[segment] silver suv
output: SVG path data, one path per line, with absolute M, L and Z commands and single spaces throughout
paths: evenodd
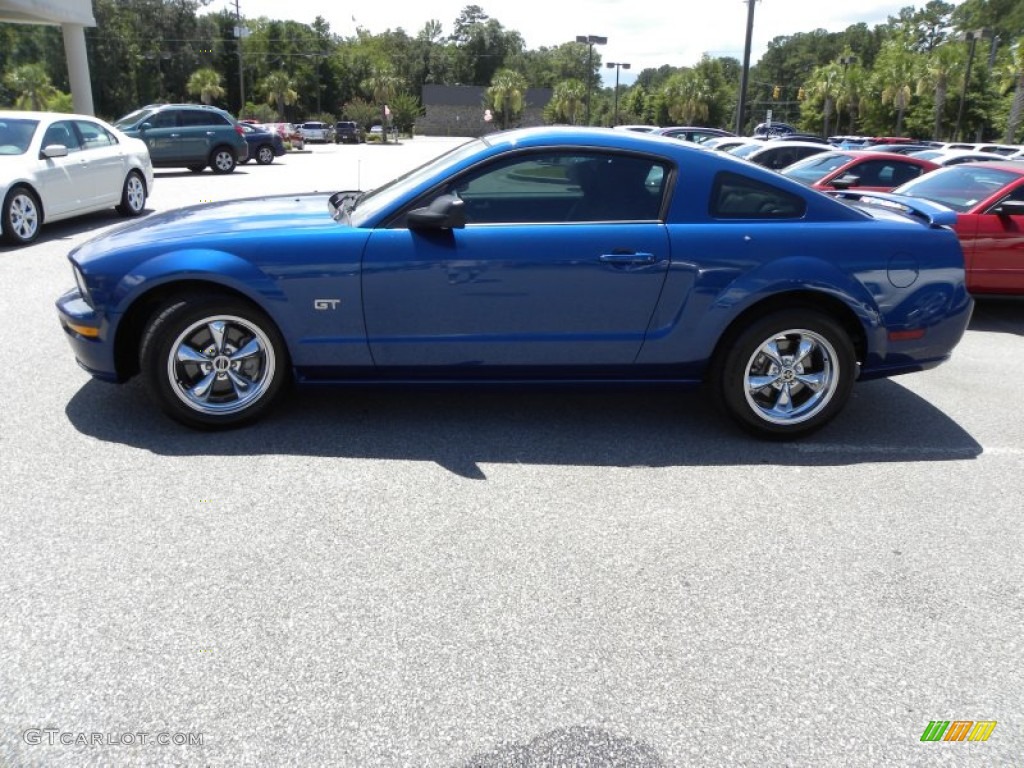
M 327 143 L 330 139 L 330 126 L 325 123 L 316 121 L 304 122 L 300 127 L 300 131 L 305 142 L 318 142 Z
M 238 163 L 248 159 L 248 147 L 243 130 L 230 114 L 216 107 L 192 104 L 155 104 L 141 108 L 119 119 L 114 125 L 127 135 L 141 139 L 148 147 L 154 167 L 185 167 L 194 172 L 199 172 L 208 166 L 216 173 L 231 173 Z

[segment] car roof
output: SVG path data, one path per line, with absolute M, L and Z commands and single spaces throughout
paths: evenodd
M 800 141 L 788 141 L 784 142 L 772 143 L 765 142 L 764 148 L 753 153 L 755 155 L 768 150 L 776 150 L 796 147 L 817 148 L 826 151 L 843 151 L 824 143 Z

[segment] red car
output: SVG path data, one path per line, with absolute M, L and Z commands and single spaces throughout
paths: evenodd
M 866 150 L 836 150 L 813 155 L 783 169 L 780 173 L 815 189 L 824 190 L 889 191 L 940 167 L 936 163 L 895 153 Z
M 977 294 L 1024 294 L 1024 163 L 1007 161 L 961 164 L 936 171 L 896 189 L 893 193 L 933 201 L 954 210 L 958 213 L 955 229 L 961 241 L 966 261 L 968 291 Z

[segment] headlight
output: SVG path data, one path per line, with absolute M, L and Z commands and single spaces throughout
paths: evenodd
M 83 299 L 92 306 L 92 300 L 84 276 L 77 264 L 72 263 L 73 272 L 76 284 L 77 287 Z

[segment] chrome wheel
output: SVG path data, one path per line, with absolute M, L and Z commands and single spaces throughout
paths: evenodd
M 749 358 L 745 372 L 745 397 L 752 410 L 766 421 L 773 424 L 797 424 L 812 418 L 826 407 L 837 390 L 840 372 L 837 353 L 831 343 L 818 333 L 804 329 L 790 329 L 779 332 L 764 340 Z
M 264 145 L 265 146 L 260 147 L 257 153 L 257 164 L 271 164 L 274 159 L 274 153 L 272 148 Z
M 26 244 L 37 238 L 41 222 L 41 217 L 38 203 L 34 195 L 22 186 L 11 191 L 6 200 L 3 213 L 4 218 L 3 225 L 4 233 L 9 241 L 19 244 Z
M 709 375 L 709 382 L 720 406 L 743 427 L 756 435 L 773 439 L 789 439 L 808 434 L 829 422 L 844 406 L 856 377 L 857 361 L 851 332 L 830 316 L 812 308 L 796 308 L 767 314 L 731 331 L 721 342 Z
M 167 360 L 166 373 L 173 392 L 187 407 L 202 414 L 213 416 L 231 414 L 246 410 L 265 395 L 274 379 L 277 361 L 274 347 L 266 333 L 253 322 L 234 315 L 218 315 L 190 324 L 172 343 Z

